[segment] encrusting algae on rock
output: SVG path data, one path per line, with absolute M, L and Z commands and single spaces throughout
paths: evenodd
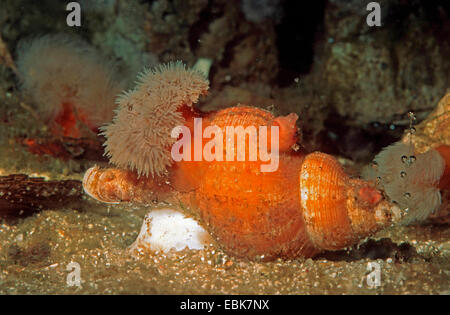
M 305 154 L 293 149 L 297 139 L 296 114 L 291 114 L 285 117 L 274 117 L 270 112 L 254 107 L 241 105 L 216 112 L 202 113 L 191 106 L 207 89 L 207 81 L 198 80 L 198 76 L 176 63 L 177 76 L 172 75 L 173 63 L 146 74 L 134 92 L 120 98 L 117 112 L 112 124 L 105 128 L 104 135 L 108 138 L 107 151 L 112 162 L 123 169 L 102 169 L 95 167 L 87 171 L 83 184 L 85 191 L 94 198 L 104 202 L 136 201 L 145 203 L 157 199 L 175 195 L 186 203 L 207 230 L 227 253 L 243 258 L 269 260 L 280 258 L 311 257 L 324 250 L 338 250 L 352 245 L 399 220 L 402 216 L 400 208 L 390 202 L 376 186 L 374 181 L 350 178 L 335 158 L 320 152 Z M 223 157 L 229 155 L 232 159 L 188 160 L 171 161 L 170 146 L 173 142 L 171 129 L 181 122 L 194 134 L 196 118 L 203 118 L 202 133 L 209 126 L 213 126 L 218 134 L 226 134 L 225 138 L 214 138 L 210 152 Z M 254 127 L 255 133 L 252 137 L 251 132 L 244 139 L 245 157 L 250 156 L 252 147 L 257 148 L 256 159 L 238 159 L 238 136 L 227 134 L 228 127 Z M 268 164 L 267 153 L 278 159 L 277 168 L 265 172 L 261 167 Z M 263 136 L 263 129 L 278 133 L 279 137 Z M 205 147 L 212 144 L 200 141 L 200 149 L 204 152 Z

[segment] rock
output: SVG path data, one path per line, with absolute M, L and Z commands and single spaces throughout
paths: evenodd
M 358 10 L 350 10 L 345 6 L 336 5 L 334 1 L 327 6 L 325 14 L 325 29 L 322 59 L 323 69 L 321 73 L 328 104 L 334 107 L 339 115 L 346 118 L 347 123 L 367 127 L 372 121 L 387 124 L 406 117 L 407 111 L 430 112 L 449 85 L 448 73 L 450 65 L 447 58 L 450 48 L 448 42 L 442 39 L 450 30 L 450 24 L 442 15 L 430 20 L 430 15 L 437 14 L 436 8 L 407 6 L 398 1 L 384 1 L 380 3 L 382 10 L 382 26 L 373 28 L 367 25 L 364 5 Z

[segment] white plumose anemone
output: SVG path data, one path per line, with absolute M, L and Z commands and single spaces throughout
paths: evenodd
M 117 99 L 118 106 L 115 112 L 115 116 L 112 122 L 102 127 L 102 134 L 107 139 L 104 144 L 106 153 L 111 163 L 121 168 L 125 168 L 136 171 L 139 175 L 150 176 L 161 176 L 165 174 L 168 168 L 173 162 L 170 152 L 170 148 L 177 139 L 171 138 L 171 132 L 175 127 L 184 125 L 185 121 L 182 114 L 179 110 L 184 106 L 191 108 L 198 100 L 200 96 L 205 94 L 209 87 L 209 82 L 200 71 L 189 69 L 181 62 L 175 62 L 162 65 L 154 69 L 146 70 L 139 75 L 137 84 L 135 88 L 121 94 Z

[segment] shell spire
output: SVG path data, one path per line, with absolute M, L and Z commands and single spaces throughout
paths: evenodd
M 324 153 L 316 152 L 306 156 L 299 174 L 300 180 L 299 187 L 302 212 L 310 238 L 315 245 L 321 249 L 334 250 L 343 248 L 356 243 L 361 239 L 375 232 L 390 222 L 389 205 L 383 198 L 380 192 L 369 182 L 356 179 L 350 179 L 336 159 Z

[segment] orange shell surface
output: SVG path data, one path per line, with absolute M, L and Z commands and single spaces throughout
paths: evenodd
M 254 107 L 242 105 L 221 110 L 210 117 L 211 121 L 210 124 L 220 127 L 225 135 L 227 126 L 231 126 L 236 127 L 240 126 L 244 128 L 251 126 L 255 127 L 259 135 L 259 127 L 263 126 L 267 127 L 267 140 L 266 144 L 269 151 L 271 147 L 271 138 L 272 127 L 279 127 L 279 138 L 275 140 L 278 142 L 278 148 L 280 152 L 286 152 L 290 150 L 292 145 L 296 142 L 296 138 L 297 128 L 295 123 L 298 118 L 297 114 L 291 114 L 285 117 L 276 117 L 268 111 Z M 246 140 L 246 154 L 248 154 L 249 140 Z M 224 136 L 224 149 L 225 151 L 226 139 Z M 259 142 L 257 146 L 259 147 Z
M 221 128 L 224 135 L 223 138 L 223 158 L 226 159 L 227 147 L 227 142 L 234 141 L 234 158 L 236 161 L 238 148 L 237 137 L 234 137 L 234 140 L 227 134 L 227 127 L 243 127 L 241 128 L 254 127 L 256 129 L 260 126 L 269 126 L 275 117 L 269 112 L 258 108 L 246 106 L 238 106 L 229 108 L 219 111 L 211 117 L 211 125 Z M 245 141 L 245 159 L 249 161 L 249 150 L 251 145 L 255 145 L 259 149 L 259 144 L 254 140 L 246 136 Z M 270 149 L 270 132 L 268 129 L 267 141 L 267 145 Z
M 202 176 L 204 167 L 202 161 L 194 161 L 194 127 L 194 118 L 202 118 L 202 125 L 201 134 L 203 134 L 204 130 L 209 124 L 209 120 L 206 113 L 204 113 L 194 108 L 184 105 L 179 110 L 182 114 L 185 121 L 184 125 L 190 130 L 191 136 L 191 144 L 192 146 L 190 154 L 190 161 L 186 161 L 182 160 L 174 163 L 169 173 L 170 181 L 175 190 L 182 192 L 188 192 L 198 188 L 198 178 Z M 205 141 L 201 138 L 201 147 L 203 147 Z M 183 154 L 183 151 L 179 152 Z
M 362 239 L 372 234 L 389 223 L 389 217 L 385 217 L 384 212 L 388 207 L 387 201 L 384 200 L 381 194 L 372 183 L 357 179 L 352 179 L 346 174 L 338 161 L 332 156 L 319 152 L 315 152 L 306 156 L 299 174 L 299 191 L 303 216 L 306 224 L 308 234 L 315 246 L 325 250 L 338 250 L 355 244 Z
M 275 126 L 279 126 L 280 130 L 279 149 L 281 152 L 285 152 L 289 150 L 297 141 L 298 135 L 298 131 L 296 126 L 296 122 L 298 119 L 298 115 L 294 113 L 288 114 L 290 115 L 275 118 L 274 123 Z
M 96 200 L 107 203 L 118 203 L 124 201 L 131 201 L 143 203 L 148 203 L 166 198 L 172 192 L 172 188 L 167 184 L 165 178 L 157 178 L 142 176 L 138 177 L 137 173 L 129 170 L 113 169 L 100 169 L 97 165 L 87 170 L 83 179 L 83 187 L 85 192 Z
M 196 194 L 197 203 L 202 218 L 210 232 L 214 235 L 227 252 L 238 257 L 268 260 L 275 258 L 293 258 L 299 255 L 310 257 L 321 251 L 313 246 L 307 234 L 300 207 L 299 195 L 294 187 L 298 187 L 299 182 L 297 172 L 303 159 L 284 155 L 280 159 L 280 165 L 276 172 L 261 173 L 257 163 L 235 162 L 223 162 L 211 163 L 207 169 Z
M 343 170 L 338 161 L 326 154 L 316 152 L 307 156 L 301 167 L 300 178 L 300 195 L 304 218 L 307 224 L 309 234 L 315 244 L 324 249 L 339 249 L 354 242 L 351 230 L 351 224 L 347 210 L 347 192 L 349 179 Z
M 201 125 L 201 136 L 202 161 L 194 161 L 194 153 L 191 152 L 191 161 L 185 161 L 183 160 L 174 164 L 173 171 L 171 175 L 171 181 L 175 189 L 179 191 L 186 192 L 198 188 L 199 182 L 197 179 L 202 177 L 205 169 L 210 163 L 205 160 L 205 151 L 210 154 L 217 160 L 217 155 L 223 160 L 228 160 L 227 153 L 230 153 L 231 159 L 236 161 L 239 151 L 245 155 L 238 155 L 247 161 L 252 160 L 249 152 L 254 152 L 256 160 L 260 161 L 260 146 L 268 152 L 272 152 L 272 126 L 279 127 L 279 137 L 273 137 L 277 143 L 279 152 L 288 152 L 297 139 L 297 132 L 296 121 L 299 117 L 295 114 L 291 114 L 285 117 L 276 117 L 268 111 L 254 107 L 248 106 L 237 106 L 206 114 L 183 106 L 180 110 L 186 120 L 185 126 L 190 129 L 192 138 L 195 135 L 194 118 L 202 118 Z M 204 133 L 208 127 L 218 127 L 222 132 L 222 146 L 218 146 L 220 140 L 214 131 L 209 139 L 207 135 L 203 138 Z M 267 127 L 267 132 L 266 141 L 258 142 L 261 137 L 259 130 L 261 126 Z M 245 140 L 242 144 L 246 147 L 239 146 L 239 139 L 237 135 L 241 126 Z M 236 127 L 234 137 L 227 134 L 227 127 Z M 250 133 L 247 127 L 254 127 L 256 138 L 251 138 Z M 233 152 L 227 150 L 227 145 L 234 141 Z M 191 139 L 192 150 L 193 152 L 195 140 Z
M 279 257 L 284 258 L 291 258 L 299 255 L 312 256 L 320 251 L 311 244 L 305 230 L 305 224 L 301 213 L 299 196 L 295 187 L 299 187 L 298 173 L 303 157 L 280 153 L 278 169 L 273 172 L 261 172 L 261 165 L 269 163 L 261 161 L 215 161 L 206 163 L 204 174 L 199 183 L 199 188 L 196 192 L 196 201 L 202 218 L 210 232 L 214 235 L 227 252 L 238 257 L 267 260 Z M 220 127 L 225 133 L 226 126 L 270 126 L 275 116 L 268 112 L 257 108 L 242 106 L 227 109 L 220 111 L 211 118 L 211 124 Z M 222 150 L 226 151 L 225 142 Z M 248 155 L 248 139 L 246 145 Z
M 245 127 L 250 125 L 257 126 L 261 126 L 269 124 L 275 117 L 269 111 L 254 107 L 242 105 L 238 106 L 232 107 L 221 110 L 215 113 L 211 119 L 214 124 L 220 127 L 229 126 L 238 126 L 240 125 Z

